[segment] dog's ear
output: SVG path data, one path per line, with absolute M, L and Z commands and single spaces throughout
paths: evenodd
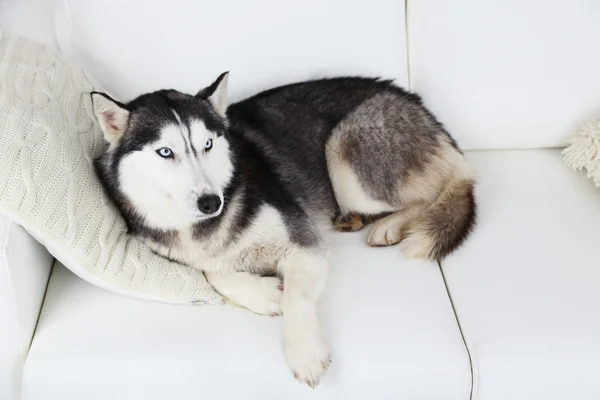
M 220 116 L 225 117 L 228 105 L 227 98 L 227 88 L 229 71 L 223 73 L 209 86 L 201 90 L 195 97 L 209 100 L 215 110 Z
M 104 135 L 105 140 L 112 145 L 118 143 L 126 131 L 128 126 L 130 113 L 124 106 L 124 105 L 114 100 L 109 96 L 104 93 L 96 92 L 92 92 L 91 94 L 94 112 L 99 122 Z

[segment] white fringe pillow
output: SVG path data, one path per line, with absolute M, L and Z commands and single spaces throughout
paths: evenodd
M 596 186 L 600 188 L 600 118 L 590 122 L 574 133 L 568 140 L 569 146 L 562 151 L 566 165 L 578 171 L 585 169 L 587 172 L 587 177 L 592 179 Z
M 70 270 L 91 283 L 118 293 L 146 299 L 178 303 L 220 304 L 224 301 L 207 282 L 201 272 L 173 263 L 152 253 L 147 246 L 127 235 L 124 221 L 105 195 L 93 169 L 92 161 L 104 148 L 101 132 L 94 118 L 89 92 L 97 87 L 84 71 L 53 50 L 29 40 L 11 36 L 7 30 L 0 28 L 0 212 L 24 227 Z

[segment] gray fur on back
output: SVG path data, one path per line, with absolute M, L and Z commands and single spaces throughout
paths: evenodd
M 333 135 L 340 140 L 343 156 L 350 164 L 370 196 L 377 200 L 394 203 L 398 200 L 398 184 L 410 173 L 422 171 L 428 161 L 430 155 L 439 149 L 440 137 L 451 139 L 441 125 L 421 104 L 420 99 L 413 95 L 402 95 L 395 90 L 390 90 L 378 94 L 366 100 L 343 120 L 335 129 Z

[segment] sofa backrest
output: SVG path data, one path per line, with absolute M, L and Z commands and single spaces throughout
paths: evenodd
M 421 94 L 428 105 L 465 149 L 562 147 L 570 131 L 600 108 L 600 53 L 596 48 L 600 32 L 600 2 L 585 0 L 460 0 L 450 2 L 446 0 L 313 0 L 294 1 L 264 0 L 259 1 L 221 0 L 212 2 L 188 0 L 130 0 L 123 2 L 100 0 L 61 0 L 56 2 L 56 28 L 60 48 L 82 63 L 108 90 L 124 101 L 145 91 L 166 87 L 192 92 L 207 84 L 224 70 L 231 70 L 230 95 L 235 100 L 272 86 L 321 76 L 362 74 L 395 78 L 397 83 Z
M 14 35 L 23 36 L 37 41 L 55 49 L 57 48 L 56 38 L 54 32 L 55 28 L 53 15 L 55 7 L 55 0 L 0 0 L 0 26 L 9 29 Z
M 533 148 L 562 146 L 569 135 L 578 125 L 600 109 L 600 1 L 578 0 L 409 0 L 408 15 L 411 88 L 423 95 L 427 102 L 464 146 L 468 148 Z
M 341 0 L 314 0 L 292 1 L 270 0 L 253 1 L 233 0 L 205 1 L 183 0 L 131 0 L 125 1 L 85 0 L 66 0 L 57 2 L 57 29 L 60 48 L 84 64 L 96 79 L 122 100 L 130 99 L 142 92 L 164 88 L 172 88 L 193 93 L 210 84 L 222 72 L 230 70 L 230 96 L 235 100 L 274 86 L 322 76 L 366 74 L 395 78 L 401 85 L 407 85 L 407 67 L 405 43 L 404 4 L 396 0 L 373 0 L 369 2 Z

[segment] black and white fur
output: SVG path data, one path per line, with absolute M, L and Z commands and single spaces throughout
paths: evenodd
M 472 228 L 475 220 L 474 175 L 454 141 L 415 95 L 406 92 L 390 82 L 365 78 L 339 78 L 318 80 L 278 87 L 229 106 L 226 99 L 228 73 L 224 73 L 210 86 L 193 96 L 169 89 L 146 94 L 124 105 L 102 93 L 92 92 L 94 110 L 110 147 L 96 162 L 97 171 L 108 192 L 127 221 L 130 233 L 145 239 L 156 252 L 178 262 L 203 270 L 209 282 L 230 301 L 260 314 L 275 315 L 283 313 L 285 354 L 295 377 L 314 387 L 330 364 L 330 350 L 322 336 L 316 305 L 324 288 L 328 266 L 327 250 L 320 233 L 334 223 L 339 230 L 356 230 L 374 220 L 367 239 L 372 247 L 402 243 L 406 256 L 439 260 L 460 245 Z M 284 281 L 283 293 L 278 278 L 271 275 L 280 275 Z

